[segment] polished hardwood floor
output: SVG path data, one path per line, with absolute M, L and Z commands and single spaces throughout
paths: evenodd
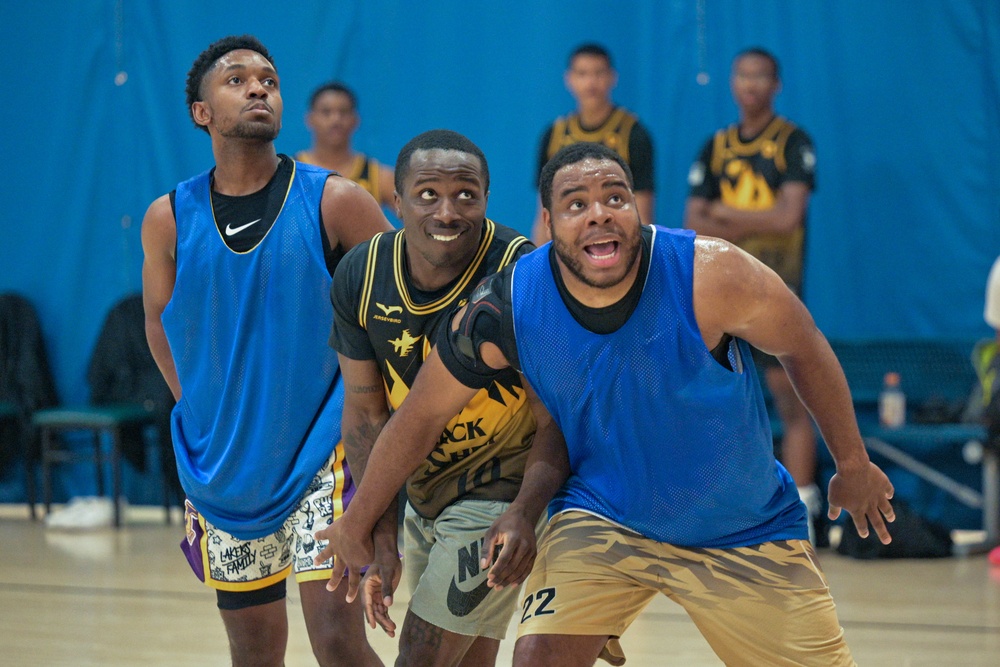
M 172 526 L 164 526 L 162 508 L 129 508 L 122 530 L 57 531 L 29 521 L 25 506 L 0 506 L 0 664 L 9 667 L 61 665 L 88 666 L 228 665 L 228 652 L 222 624 L 214 605 L 214 595 L 192 576 L 177 546 L 182 534 L 177 516 Z M 984 555 L 924 561 L 856 561 L 822 549 L 820 558 L 831 584 L 848 640 L 858 664 L 881 667 L 1000 666 L 1000 567 L 991 567 Z M 679 607 L 662 597 L 654 601 L 622 639 L 630 667 L 722 665 Z M 301 618 L 297 593 L 291 585 L 289 599 L 290 637 L 286 663 L 290 667 L 314 665 Z M 368 637 L 389 666 L 396 657 L 396 642 L 373 630 Z M 510 665 L 515 632 L 512 624 L 508 639 L 502 643 L 498 665 Z M 402 593 L 397 602 L 397 620 L 402 620 L 406 599 Z

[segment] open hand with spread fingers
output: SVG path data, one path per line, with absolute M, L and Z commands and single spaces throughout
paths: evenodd
M 883 471 L 877 466 L 869 461 L 866 465 L 850 471 L 843 471 L 839 469 L 830 481 L 828 489 L 829 517 L 832 521 L 838 518 L 842 509 L 850 514 L 860 537 L 864 538 L 869 536 L 869 523 L 883 544 L 890 544 L 891 537 L 886 523 L 896 520 L 890 501 L 894 493 L 894 487 Z
M 316 539 L 328 542 L 314 560 L 317 565 L 333 558 L 334 562 L 330 580 L 327 584 L 327 590 L 332 591 L 337 589 L 346 572 L 348 583 L 346 598 L 347 602 L 351 602 L 356 598 L 359 588 L 362 570 L 373 562 L 375 553 L 372 535 L 352 528 L 347 513 L 325 528 L 315 533 Z
M 361 591 L 365 617 L 369 627 L 373 629 L 378 625 L 390 637 L 395 637 L 396 625 L 389 615 L 389 609 L 393 603 L 393 594 L 399 583 L 401 576 L 401 570 L 399 558 L 395 556 L 395 565 L 391 564 L 387 567 L 376 563 L 369 567 L 361 583 Z

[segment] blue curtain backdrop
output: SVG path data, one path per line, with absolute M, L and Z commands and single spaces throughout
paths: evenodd
M 51 2 L 7 3 L 0 33 L 8 96 L 0 108 L 6 169 L 0 184 L 0 288 L 28 295 L 40 311 L 62 400 L 72 404 L 86 401 L 85 368 L 101 322 L 116 299 L 140 288 L 140 223 L 148 202 L 212 163 L 209 139 L 192 126 L 184 106 L 184 78 L 192 60 L 211 41 L 227 34 L 253 32 L 273 51 L 281 76 L 286 111 L 278 149 L 289 154 L 309 144 L 302 118 L 311 88 L 334 77 L 357 89 L 363 121 L 355 145 L 389 164 L 404 141 L 426 128 L 449 127 L 467 134 L 487 152 L 492 172 L 491 217 L 527 232 L 534 213 L 533 174 L 537 141 L 546 123 L 573 106 L 561 80 L 567 54 L 579 42 L 597 40 L 611 48 L 621 76 L 615 99 L 639 113 L 655 139 L 659 223 L 680 226 L 690 162 L 709 133 L 737 116 L 727 85 L 730 59 L 742 47 L 759 44 L 774 51 L 783 65 L 784 86 L 776 107 L 811 133 L 819 150 L 819 186 L 809 214 L 806 302 L 829 337 L 974 337 L 986 333 L 981 316 L 985 277 L 1000 248 L 1000 4 L 991 0 L 929 0 L 905 3 L 859 1 L 646 0 L 641 2 L 363 2 L 304 0 L 283 7 L 257 0 L 236 3 L 99 1 Z

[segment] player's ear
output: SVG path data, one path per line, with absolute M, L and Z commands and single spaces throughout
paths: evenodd
M 552 238 L 551 220 L 551 216 L 550 211 L 546 208 L 542 208 L 542 221 L 543 225 L 547 231 L 549 238 Z
M 393 193 L 393 209 L 398 219 L 402 220 L 401 207 L 401 198 L 398 192 L 394 190 Z
M 192 117 L 197 124 L 203 126 L 207 126 L 211 120 L 211 111 L 205 103 L 204 101 L 196 101 L 191 106 Z

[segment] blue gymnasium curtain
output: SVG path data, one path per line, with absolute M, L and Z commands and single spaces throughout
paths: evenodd
M 776 107 L 807 130 L 818 145 L 820 183 L 809 214 L 806 302 L 829 337 L 972 337 L 986 333 L 981 316 L 985 277 L 1000 248 L 1000 59 L 1000 4 L 989 0 L 921 1 L 909 3 L 695 0 L 606 2 L 336 2 L 304 0 L 279 11 L 272 2 L 208 3 L 183 0 L 167 3 L 90 0 L 74 3 L 9 3 L 0 30 L 0 53 L 7 64 L 8 97 L 0 112 L 7 169 L 0 183 L 0 289 L 22 292 L 39 307 L 61 396 L 68 404 L 86 401 L 84 371 L 101 322 L 115 300 L 140 287 L 140 221 L 149 202 L 212 163 L 209 138 L 193 127 L 184 106 L 184 78 L 191 63 L 204 46 L 225 34 L 255 33 L 271 49 L 281 74 L 285 113 L 278 149 L 289 154 L 309 145 L 302 119 L 312 87 L 336 77 L 357 89 L 363 121 L 354 144 L 389 165 L 407 138 L 432 127 L 449 127 L 467 134 L 483 148 L 491 162 L 491 217 L 527 232 L 535 212 L 534 176 L 537 142 L 545 124 L 574 105 L 561 80 L 568 52 L 582 41 L 600 41 L 612 51 L 621 78 L 614 99 L 638 113 L 656 141 L 658 222 L 680 226 L 689 164 L 709 133 L 737 118 L 728 87 L 729 60 L 741 48 L 757 44 L 772 50 L 782 62 L 784 87 Z

